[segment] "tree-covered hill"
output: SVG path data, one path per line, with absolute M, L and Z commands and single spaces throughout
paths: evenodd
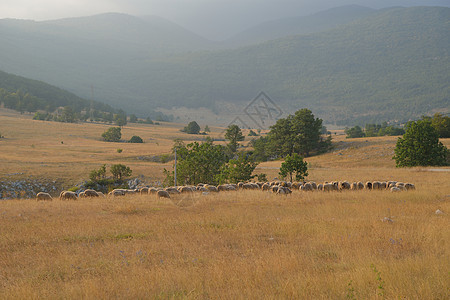
M 109 105 L 95 101 L 90 101 L 79 97 L 74 94 L 40 81 L 29 79 L 0 71 L 0 101 L 5 107 L 19 111 L 26 112 L 35 112 L 39 110 L 43 110 L 48 112 L 52 112 L 60 107 L 70 107 L 73 111 L 78 112 L 85 110 L 97 110 L 103 112 L 114 112 L 115 110 Z
M 171 46 L 157 38 L 147 42 L 133 31 L 146 22 L 125 16 L 107 15 L 101 23 L 95 16 L 88 24 L 89 30 L 79 31 L 80 23 L 76 25 L 78 35 L 73 34 L 73 26 L 65 22 L 44 23 L 38 26 L 48 26 L 44 33 L 33 31 L 34 25 L 30 22 L 25 29 L 10 20 L 0 21 L 0 69 L 54 84 L 84 97 L 90 97 L 93 87 L 96 98 L 132 113 L 147 114 L 158 107 L 186 106 L 193 108 L 204 106 L 220 111 L 219 102 L 232 102 L 244 106 L 261 90 L 267 92 L 285 111 L 307 107 L 326 122 L 353 125 L 393 120 L 404 121 L 437 111 L 448 112 L 450 100 L 450 34 L 450 8 L 440 7 L 386 8 L 352 22 L 326 31 L 286 37 L 242 48 L 223 50 L 201 50 L 212 46 L 199 42 L 194 48 L 195 38 L 174 46 L 181 37 L 170 36 Z M 100 38 L 102 32 L 106 31 L 117 17 L 123 25 L 116 35 L 114 30 Z
M 370 15 L 376 13 L 376 10 L 357 5 L 347 5 L 322 11 L 312 15 L 287 18 L 264 22 L 258 25 L 248 29 L 227 40 L 226 44 L 230 46 L 238 46 L 249 45 L 284 37 L 292 35 L 309 34 L 317 32 L 325 31 Z

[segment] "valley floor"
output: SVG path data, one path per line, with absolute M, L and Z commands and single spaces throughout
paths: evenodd
M 328 154 L 307 159 L 310 164 L 310 179 L 317 182 L 335 180 L 361 181 L 372 180 L 396 180 L 416 184 L 416 191 L 393 193 L 386 191 L 306 192 L 294 191 L 292 195 L 281 196 L 259 191 L 222 192 L 218 194 L 183 196 L 162 200 L 149 196 L 127 196 L 122 198 L 82 199 L 75 201 L 37 201 L 30 199 L 0 201 L 0 299 L 101 298 L 186 299 L 279 299 L 450 299 L 448 271 L 450 242 L 450 168 L 422 168 L 396 169 L 391 158 L 396 138 L 346 139 L 336 134 L 336 148 Z M 174 138 L 193 138 L 180 132 L 177 124 L 125 126 L 123 130 L 125 136 L 139 135 L 145 139 L 145 144 L 105 143 L 98 138 L 109 126 L 97 124 L 68 124 L 34 121 L 27 117 L 0 115 L 0 132 L 6 137 L 0 140 L 0 177 L 7 178 L 32 176 L 60 179 L 67 184 L 85 179 L 91 169 L 97 168 L 104 163 L 123 163 L 132 167 L 134 176 L 143 175 L 150 180 L 161 180 L 162 168 L 171 168 L 171 163 L 164 164 L 136 159 L 140 156 L 155 156 L 169 152 Z M 280 161 L 260 164 L 255 173 L 265 172 L 270 179 L 277 176 Z M 220 129 L 213 129 L 213 135 L 219 137 Z M 123 148 L 123 153 L 117 153 L 117 148 Z

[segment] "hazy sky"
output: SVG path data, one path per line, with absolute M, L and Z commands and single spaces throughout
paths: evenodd
M 0 0 L 0 18 L 11 18 L 41 20 L 55 19 L 79 16 L 84 16 L 108 12 L 121 12 L 136 15 L 156 15 L 164 17 L 207 37 L 220 39 L 231 35 L 261 22 L 284 17 L 307 15 L 328 8 L 349 4 L 357 4 L 374 8 L 391 6 L 430 5 L 450 6 L 450 0 Z

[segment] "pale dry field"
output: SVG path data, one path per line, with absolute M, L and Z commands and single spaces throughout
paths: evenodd
M 417 190 L 398 193 L 383 191 L 354 191 L 327 193 L 320 192 L 304 193 L 297 191 L 286 197 L 258 191 L 242 191 L 159 200 L 151 196 L 134 196 L 112 199 L 83 199 L 76 201 L 37 202 L 31 199 L 0 201 L 0 299 L 111 299 L 406 299 L 450 299 L 449 253 L 450 171 L 430 171 L 443 168 L 396 169 L 391 159 L 396 138 L 379 138 L 347 140 L 337 136 L 337 148 L 331 153 L 310 159 L 310 180 L 396 180 L 415 183 Z M 1 173 L 23 172 L 28 175 L 63 176 L 69 181 L 86 177 L 89 170 L 102 164 L 121 163 L 131 166 L 135 175 L 155 176 L 166 165 L 134 160 L 138 155 L 156 155 L 170 151 L 173 138 L 186 136 L 178 131 L 181 125 L 124 127 L 124 136 L 139 135 L 147 142 L 142 145 L 104 143 L 97 138 L 109 126 L 40 122 L 0 115 L 0 132 L 7 137 L 0 142 Z M 276 176 L 280 162 L 263 163 L 255 173 L 265 172 L 271 178 Z M 114 151 L 119 147 L 125 150 L 120 154 Z M 73 168 L 73 174 L 64 174 Z M 439 208 L 444 214 L 435 214 Z

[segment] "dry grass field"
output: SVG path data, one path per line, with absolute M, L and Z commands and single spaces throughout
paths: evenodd
M 286 197 L 260 191 L 223 192 L 219 194 L 180 196 L 161 201 L 151 196 L 129 196 L 121 198 L 83 199 L 72 201 L 37 202 L 33 199 L 0 201 L 0 299 L 109 299 L 113 298 L 128 299 L 450 299 L 450 216 L 450 172 L 445 168 L 396 169 L 391 158 L 396 138 L 347 139 L 336 135 L 336 148 L 330 153 L 308 159 L 310 170 L 309 180 L 396 180 L 415 183 L 417 190 L 398 193 L 383 191 L 310 192 L 306 193 L 297 191 Z M 86 179 L 88 172 L 102 164 L 123 163 L 133 168 L 133 176 L 142 175 L 153 180 L 161 180 L 162 168 L 172 165 L 140 161 L 137 157 L 169 153 L 173 138 L 193 138 L 180 132 L 177 124 L 126 126 L 123 130 L 124 140 L 139 134 L 145 141 L 144 145 L 100 142 L 100 134 L 110 126 L 94 124 L 66 124 L 34 121 L 4 112 L 0 114 L 0 133 L 6 137 L 0 140 L 0 174 L 24 173 L 18 176 L 40 176 L 61 179 L 68 183 Z M 260 164 L 255 173 L 267 173 L 269 178 L 276 176 L 280 161 Z M 213 135 L 218 136 L 221 129 L 213 128 Z

